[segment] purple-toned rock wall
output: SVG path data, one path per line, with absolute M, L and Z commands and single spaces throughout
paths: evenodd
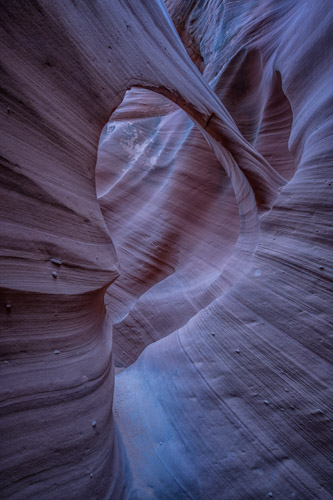
M 330 0 L 204 0 L 65 0 L 1 1 L 1 75 L 0 260 L 0 497 L 18 499 L 105 499 L 158 500 L 332 499 L 332 317 L 333 9 Z

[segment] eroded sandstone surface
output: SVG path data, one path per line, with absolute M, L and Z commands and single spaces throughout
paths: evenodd
M 215 499 L 236 500 L 273 498 L 332 499 L 332 178 L 333 10 L 330 0 L 246 0 L 242 2 L 230 0 L 59 0 L 1 1 L 1 128 L 0 393 L 0 497 L 8 499 Z

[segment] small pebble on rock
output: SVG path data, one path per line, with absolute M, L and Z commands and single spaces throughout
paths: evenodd
M 53 277 L 56 278 L 57 278 L 57 272 L 53 271 L 52 274 Z
M 267 405 L 271 404 L 270 403 L 270 401 L 268 400 L 264 400 L 264 403 Z
M 93 420 L 91 424 L 93 428 L 96 428 L 97 424 L 95 420 L 94 421 Z
M 60 351 L 59 350 L 55 350 L 52 352 L 56 355 L 60 354 Z
M 62 261 L 58 259 L 54 258 L 52 258 L 51 257 L 50 262 L 58 266 L 60 266 L 62 263 Z

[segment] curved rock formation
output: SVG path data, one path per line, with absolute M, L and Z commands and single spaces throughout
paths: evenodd
M 1 34 L 2 46 L 1 275 L 1 465 L 0 488 L 2 498 L 223 499 L 273 498 L 329 499 L 333 493 L 331 462 L 332 420 L 331 389 L 332 363 L 330 290 L 332 281 L 331 241 L 332 85 L 332 8 L 329 1 L 297 1 L 165 0 L 77 1 L 2 2 Z

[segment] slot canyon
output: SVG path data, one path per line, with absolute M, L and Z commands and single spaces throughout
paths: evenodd
M 332 194 L 333 134 L 333 0 L 0 0 L 1 50 L 0 283 L 0 499 L 23 500 L 257 500 L 272 499 L 331 500 L 333 496 Z

